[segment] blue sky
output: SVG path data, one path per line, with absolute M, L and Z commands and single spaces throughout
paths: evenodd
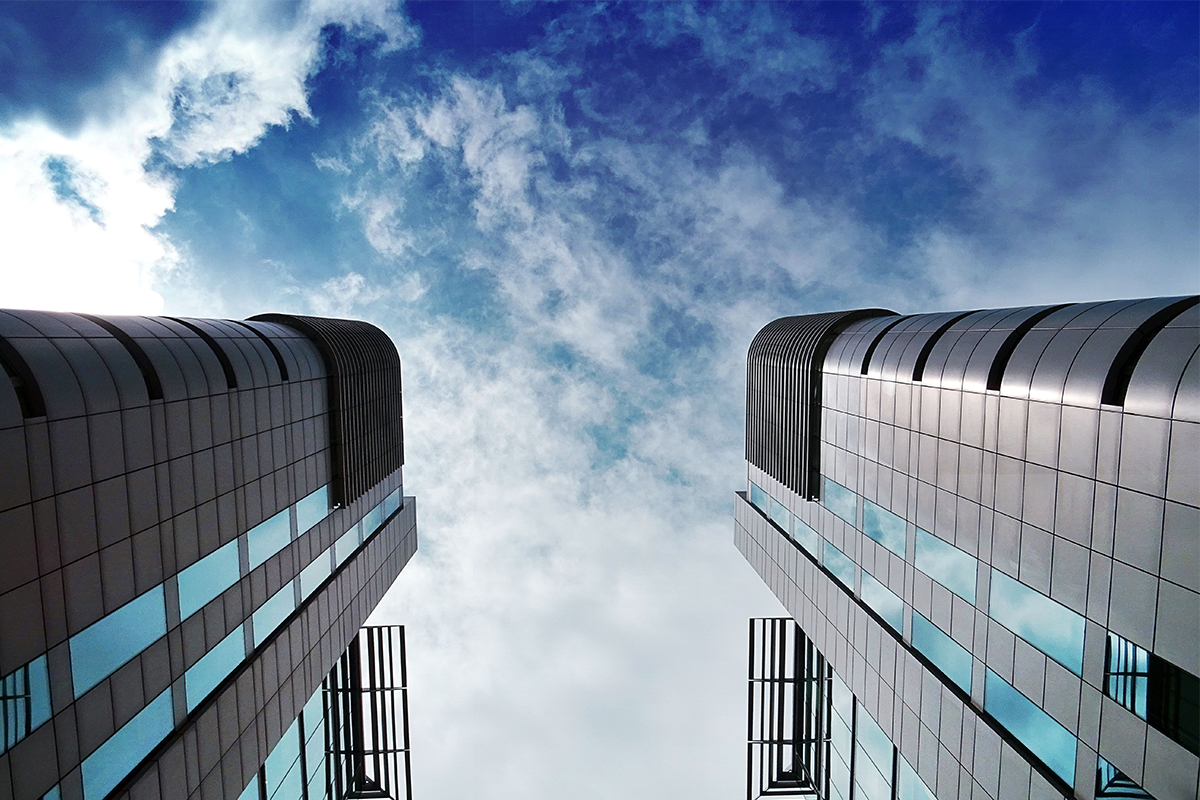
M 295 5 L 13 4 L 0 5 L 0 235 L 7 242 L 0 305 L 99 312 L 241 317 L 270 310 L 360 317 L 384 327 L 398 344 L 405 370 L 406 488 L 420 497 L 421 549 L 377 615 L 410 625 L 415 781 L 419 797 L 596 797 L 730 797 L 743 784 L 745 617 L 780 610 L 731 545 L 731 491 L 742 486 L 744 351 L 757 328 L 779 315 L 866 306 L 925 311 L 1197 292 L 1200 245 L 1197 7 L 1194 3 L 919 4 L 385 4 L 359 0 Z

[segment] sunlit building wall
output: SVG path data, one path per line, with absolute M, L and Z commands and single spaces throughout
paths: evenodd
M 365 747 L 356 710 L 364 665 L 390 667 L 400 634 L 390 629 L 364 629 L 368 646 L 359 647 L 359 628 L 416 549 L 415 499 L 402 494 L 403 438 L 399 355 L 387 335 L 367 323 L 282 315 L 236 321 L 1 311 L 0 321 L 0 533 L 0 798 L 81 800 L 178 798 L 310 800 L 377 788 L 358 754 Z
M 1193 800 L 1197 795 L 1200 743 L 1200 316 L 1196 296 L 901 316 L 879 309 L 785 318 L 767 325 L 751 344 L 747 373 L 747 489 L 736 496 L 735 542 L 832 669 L 816 720 L 830 752 L 797 769 L 823 798 L 886 800 L 890 798 L 1137 798 Z

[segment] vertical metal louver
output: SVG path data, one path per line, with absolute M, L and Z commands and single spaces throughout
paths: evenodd
M 282 314 L 265 314 L 249 318 L 253 321 L 278 323 L 299 331 L 316 345 L 324 360 L 328 374 L 330 424 L 333 476 L 333 503 L 347 504 L 367 491 L 403 465 L 403 445 L 401 365 L 397 350 L 385 332 L 367 322 Z
M 824 359 L 834 338 L 853 323 L 871 317 L 895 315 L 892 311 L 881 309 L 856 310 L 780 318 L 766 325 L 755 337 L 750 346 L 747 359 L 746 459 L 805 498 L 816 499 L 819 495 L 819 468 L 821 433 L 821 390 Z

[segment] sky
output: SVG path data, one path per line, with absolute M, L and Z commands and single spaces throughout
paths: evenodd
M 418 3 L 313 0 L 299 4 L 0 3 L 0 307 L 239 318 L 270 311 L 364 318 L 389 332 L 403 359 L 407 492 L 418 496 L 419 549 L 371 620 L 406 624 L 416 798 L 731 798 L 744 788 L 747 618 L 784 612 L 732 545 L 732 492 L 744 488 L 744 354 L 756 330 L 776 316 L 876 306 L 904 313 L 1195 293 L 1200 282 L 1200 6 L 1195 3 L 750 4 Z

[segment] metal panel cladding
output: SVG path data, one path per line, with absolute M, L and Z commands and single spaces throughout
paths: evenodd
M 821 398 L 823 361 L 835 337 L 853 323 L 866 318 L 895 315 L 892 311 L 881 309 L 861 309 L 848 311 L 787 317 L 775 320 L 760 330 L 750 345 L 747 361 L 746 459 L 802 496 L 817 500 L 821 433 Z
M 333 457 L 334 503 L 346 504 L 363 494 L 403 465 L 403 445 L 401 363 L 397 350 L 385 332 L 367 322 L 285 314 L 265 314 L 249 318 L 253 321 L 272 322 L 292 327 L 313 341 L 325 361 L 330 378 L 329 385 L 330 428 Z

